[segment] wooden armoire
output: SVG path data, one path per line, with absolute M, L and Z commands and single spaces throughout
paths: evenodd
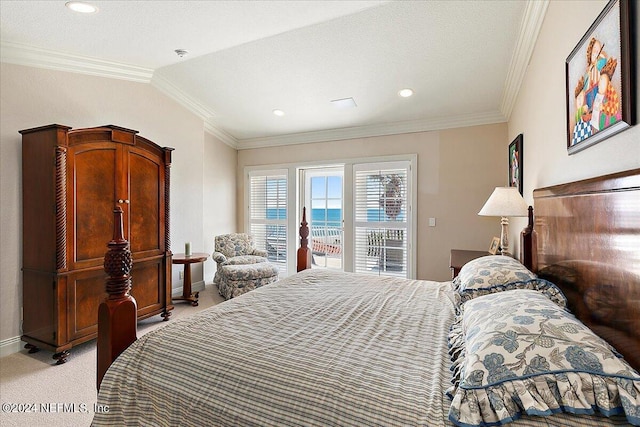
M 171 148 L 164 148 L 138 135 L 136 131 L 111 125 L 75 130 L 67 126 L 54 124 L 22 131 L 23 253 L 23 339 L 32 353 L 42 347 L 53 352 L 58 364 L 65 362 L 71 347 L 97 337 L 98 306 L 107 296 L 105 289 L 106 274 L 103 265 L 108 242 L 113 238 L 114 208 L 119 205 L 124 211 L 124 237 L 129 241 L 133 260 L 131 293 L 137 301 L 138 320 L 159 314 L 167 321 L 171 313 L 171 260 L 169 224 L 169 199 Z

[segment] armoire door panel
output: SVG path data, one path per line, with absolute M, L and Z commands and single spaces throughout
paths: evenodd
M 72 201 L 75 211 L 73 229 L 74 238 L 73 242 L 74 263 L 79 267 L 78 263 L 90 264 L 81 266 L 97 265 L 101 263 L 106 249 L 106 243 L 110 240 L 113 233 L 113 214 L 116 184 L 116 166 L 118 162 L 119 151 L 114 143 L 105 147 L 97 147 L 93 149 L 84 149 L 73 156 L 73 170 L 71 192 Z
M 74 340 L 97 332 L 98 308 L 101 302 L 105 300 L 108 296 L 105 290 L 106 273 L 101 270 L 94 270 L 75 274 L 69 275 L 67 279 L 67 286 L 68 298 L 67 303 L 69 320 L 68 324 L 69 334 L 69 339 Z
M 151 311 L 157 311 L 157 307 L 163 302 L 164 294 L 164 288 L 159 289 L 160 278 L 162 278 L 162 258 L 154 261 L 134 264 L 132 271 L 132 282 L 131 295 L 135 298 L 137 305 L 138 315 L 142 316 Z
M 163 167 L 159 163 L 159 159 L 154 159 L 131 150 L 129 157 L 129 174 L 130 178 L 129 197 L 129 210 L 130 248 L 133 253 L 152 251 L 149 255 L 158 254 L 162 251 L 161 241 L 162 223 L 159 216 L 162 211 L 163 195 L 164 188 L 160 188 L 161 179 L 164 172 Z

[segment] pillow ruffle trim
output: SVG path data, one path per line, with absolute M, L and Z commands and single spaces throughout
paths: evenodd
M 624 415 L 630 424 L 640 427 L 640 381 L 623 378 L 580 372 L 546 373 L 522 379 L 512 380 L 482 388 L 467 389 L 459 387 L 466 356 L 465 339 L 462 326 L 462 316 L 457 316 L 449 331 L 449 353 L 451 358 L 452 386 L 445 392 L 452 400 L 448 419 L 457 426 L 475 426 L 502 425 L 516 420 L 525 414 L 529 415 L 546 416 L 561 412 L 577 414 L 593 414 L 597 411 L 606 416 Z
M 565 373 L 545 374 L 524 379 L 510 381 L 480 389 L 464 389 L 456 386 L 449 414 L 449 420 L 459 426 L 500 425 L 513 421 L 524 415 L 546 416 L 561 412 L 577 414 L 593 414 L 597 411 L 608 417 L 624 414 L 629 424 L 640 426 L 640 382 L 621 378 L 602 376 L 580 372 L 567 372 Z
M 453 375 L 451 381 L 453 387 L 449 388 L 446 392 L 449 397 L 452 398 L 454 393 L 460 382 L 462 365 L 465 359 L 465 339 L 462 326 L 463 317 L 459 314 L 455 319 L 450 328 L 448 340 L 450 358 L 452 362 L 450 369 Z

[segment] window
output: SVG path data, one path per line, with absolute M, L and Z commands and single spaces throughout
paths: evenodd
M 282 275 L 287 275 L 287 170 L 277 170 L 273 171 L 255 171 L 249 173 L 249 232 L 255 239 L 256 247 L 267 251 L 269 260 L 277 265 Z
M 410 270 L 411 210 L 410 202 L 411 188 L 411 165 L 409 161 L 363 164 L 353 165 L 354 179 L 354 268 L 355 272 L 390 276 L 411 277 Z

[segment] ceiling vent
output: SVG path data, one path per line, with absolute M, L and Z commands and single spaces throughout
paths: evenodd
M 357 107 L 357 106 L 353 98 L 349 98 L 339 99 L 330 101 L 334 106 L 335 107 L 341 109 L 349 109 Z

